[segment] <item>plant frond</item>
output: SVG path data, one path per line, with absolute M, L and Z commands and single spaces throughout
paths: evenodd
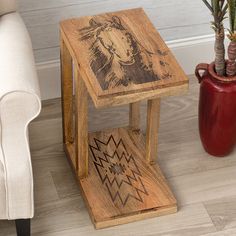
M 213 12 L 213 8 L 211 6 L 208 2 L 207 0 L 202 0 L 211 12 Z
M 227 1 L 235 1 L 236 3 L 236 0 L 210 0 L 212 1 L 206 0 L 202 0 L 211 12 L 214 19 L 211 23 L 213 29 L 216 33 L 218 32 L 222 32 L 222 29 L 224 29 L 223 22 L 223 21 L 227 18 L 226 13 L 227 15 L 228 5 Z
M 219 12 L 219 0 L 212 0 L 212 6 L 214 15 L 217 16 Z
M 236 1 L 234 0 L 227 0 L 227 2 L 229 10 L 229 22 L 231 31 L 234 31 L 235 23 L 235 15 L 236 5 Z
M 221 15 L 222 19 L 223 19 L 227 12 L 228 6 L 228 4 L 227 4 L 223 7 Z

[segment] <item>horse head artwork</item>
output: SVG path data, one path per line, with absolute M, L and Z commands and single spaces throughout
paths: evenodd
M 90 66 L 97 78 L 102 89 L 105 90 L 121 86 L 127 86 L 130 84 L 139 84 L 156 81 L 161 78 L 153 72 L 153 53 L 144 48 L 138 41 L 135 36 L 124 27 L 119 17 L 113 16 L 110 20 L 106 20 L 102 22 L 98 21 L 93 18 L 89 21 L 89 26 L 83 28 L 79 30 L 80 36 L 80 40 L 85 41 L 89 41 L 91 44 L 89 49 L 91 53 L 90 58 Z

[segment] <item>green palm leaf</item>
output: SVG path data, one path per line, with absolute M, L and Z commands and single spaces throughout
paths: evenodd
M 236 13 L 235 15 L 236 7 L 236 0 L 227 0 L 229 11 L 229 17 L 230 29 L 233 33 L 235 31 L 236 23 Z
M 226 12 L 227 14 L 228 5 L 225 0 L 202 0 L 207 7 L 211 12 L 214 18 L 214 28 L 216 29 L 218 28 L 219 30 L 222 26 L 223 24 L 223 20 L 225 19 Z M 226 0 L 228 1 L 233 1 L 235 4 L 236 0 Z

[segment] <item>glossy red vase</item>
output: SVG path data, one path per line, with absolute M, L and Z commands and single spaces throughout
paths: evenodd
M 206 151 L 210 154 L 214 156 L 222 157 L 227 155 L 233 150 L 236 140 L 236 77 L 219 77 L 215 72 L 214 67 L 214 63 L 210 64 L 199 64 L 196 68 L 195 74 L 199 81 L 200 85 L 199 112 L 199 130 L 202 143 Z M 205 72 L 201 76 L 199 72 L 202 71 L 201 70 Z

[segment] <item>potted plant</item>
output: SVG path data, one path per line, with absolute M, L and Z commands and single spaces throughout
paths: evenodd
M 202 63 L 196 66 L 195 74 L 199 81 L 200 85 L 199 112 L 199 130 L 202 143 L 206 151 L 210 154 L 216 156 L 225 156 L 232 151 L 236 141 L 236 60 L 236 0 L 202 0 L 208 8 L 213 16 L 212 27 L 215 32 L 215 61 L 210 64 Z M 223 22 L 227 16 L 227 12 L 229 16 L 230 26 L 228 36 L 230 43 L 227 50 L 228 54 L 228 60 L 225 60 L 225 48 L 224 44 L 225 36 L 225 31 Z M 198 73 L 202 70 L 203 74 Z

